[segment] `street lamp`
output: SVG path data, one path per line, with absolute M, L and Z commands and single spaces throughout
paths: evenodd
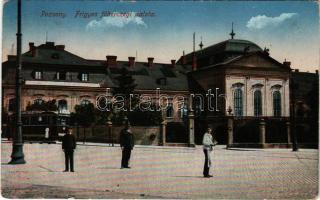
M 21 42 L 22 38 L 21 29 L 21 0 L 18 0 L 17 3 L 17 35 L 16 33 L 17 39 L 17 59 L 16 80 L 16 134 L 14 135 L 12 152 L 11 156 L 11 160 L 8 164 L 25 164 L 26 162 L 24 159 L 23 146 L 22 135 L 22 131 L 21 110 L 21 94 L 22 76 L 21 71 L 22 67 L 21 56 Z

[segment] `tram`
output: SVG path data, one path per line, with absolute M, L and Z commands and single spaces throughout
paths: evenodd
M 67 114 L 63 114 L 54 112 L 36 111 L 26 111 L 22 113 L 21 117 L 22 121 L 22 133 L 24 141 L 51 141 L 60 140 L 62 136 L 66 133 L 70 120 L 70 116 Z M 11 115 L 8 122 L 8 132 L 10 132 L 5 135 L 9 135 L 12 139 L 16 131 L 15 128 L 15 115 Z

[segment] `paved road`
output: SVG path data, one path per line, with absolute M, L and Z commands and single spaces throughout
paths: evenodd
M 283 198 L 306 199 L 315 198 L 318 193 L 318 150 L 302 149 L 298 152 L 293 152 L 289 149 L 242 149 L 226 150 L 224 146 L 217 146 L 214 153 L 214 160 L 213 177 L 209 179 L 201 177 L 204 158 L 201 147 L 191 148 L 158 148 L 141 146 L 134 149 L 131 163 L 132 169 L 120 169 L 121 150 L 117 147 L 78 145 L 75 155 L 75 173 L 68 173 L 62 172 L 64 168 L 64 157 L 60 144 L 25 144 L 24 149 L 27 165 L 6 165 L 10 159 L 11 143 L 3 143 L 1 147 L 1 157 L 2 167 L 1 171 L 2 195 L 8 198 L 66 198 L 70 197 L 81 198 L 187 198 L 240 199 Z

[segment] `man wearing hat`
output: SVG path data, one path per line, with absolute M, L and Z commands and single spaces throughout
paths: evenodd
M 120 144 L 122 151 L 122 157 L 121 164 L 121 168 L 130 168 L 129 166 L 129 162 L 131 154 L 131 150 L 133 149 L 134 145 L 134 137 L 130 129 L 130 123 L 127 121 L 125 124 L 125 128 L 121 130 L 120 135 Z
M 73 134 L 72 136 L 72 130 L 73 129 L 69 128 L 67 133 L 63 136 L 62 141 L 62 148 L 65 154 L 65 171 L 63 172 L 68 172 L 69 170 L 69 165 L 70 163 L 70 168 L 71 172 L 74 172 L 74 161 L 73 157 L 74 153 L 74 149 L 76 149 L 76 140 L 74 136 Z

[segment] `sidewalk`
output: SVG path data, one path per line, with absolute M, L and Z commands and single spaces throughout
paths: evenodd
M 285 198 L 306 199 L 315 198 L 318 193 L 318 150 L 312 149 L 302 149 L 298 152 L 293 152 L 289 149 L 242 149 L 226 150 L 224 146 L 217 146 L 213 154 L 213 162 L 214 166 L 212 171 L 213 177 L 208 179 L 202 177 L 202 173 L 204 157 L 200 145 L 195 148 L 138 146 L 133 151 L 131 163 L 132 169 L 120 169 L 121 152 L 119 147 L 110 147 L 105 144 L 88 143 L 84 145 L 79 144 L 75 153 L 75 173 L 64 173 L 64 157 L 60 144 L 24 144 L 24 151 L 27 164 L 23 165 L 6 165 L 10 158 L 12 143 L 3 142 L 1 147 L 2 175 L 2 194 L 8 198 L 26 197 L 31 198 L 66 198 L 70 197 L 81 198 L 189 198 L 238 199 Z

